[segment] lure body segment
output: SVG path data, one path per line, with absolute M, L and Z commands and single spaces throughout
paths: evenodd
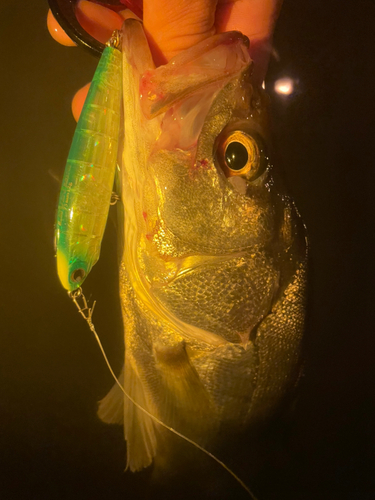
M 80 286 L 99 257 L 101 244 L 109 209 L 117 160 L 121 102 L 122 94 L 121 87 L 122 59 L 121 52 L 115 47 L 107 46 L 102 54 L 77 125 L 68 157 L 59 198 L 56 227 L 56 242 L 58 275 L 65 289 L 72 291 Z

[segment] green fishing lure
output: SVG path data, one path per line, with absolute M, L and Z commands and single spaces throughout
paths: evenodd
M 101 245 L 110 206 L 117 160 L 122 92 L 122 55 L 120 49 L 120 34 L 115 32 L 104 50 L 95 73 L 75 131 L 64 174 L 58 206 L 56 226 L 56 250 L 58 275 L 64 288 L 70 292 L 79 288 L 99 258 Z

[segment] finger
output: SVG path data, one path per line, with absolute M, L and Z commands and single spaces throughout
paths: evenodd
M 89 83 L 85 85 L 85 86 L 78 90 L 73 98 L 71 108 L 72 106 L 72 112 L 75 120 L 78 121 L 81 112 L 89 89 L 90 87 L 90 83 Z
M 281 2 L 280 0 L 219 0 L 216 16 L 216 27 L 218 32 L 238 30 L 250 38 L 254 38 L 258 39 L 269 38 L 272 34 Z
M 161 0 L 157 1 L 144 1 L 143 14 L 144 28 L 153 54 L 155 63 L 158 65 L 166 62 L 179 52 L 211 36 L 215 33 L 215 13 L 217 0 L 168 0 Z
M 101 5 L 85 0 L 81 0 L 77 3 L 76 12 L 76 16 L 78 21 L 87 33 L 88 33 L 99 41 L 103 43 L 107 42 L 115 29 L 121 29 L 123 22 L 123 17 L 117 13 Z
M 250 40 L 250 54 L 255 63 L 254 68 L 254 78 L 258 84 L 262 82 L 266 74 L 271 47 L 271 43 L 274 27 L 282 2 L 281 0 L 219 0 L 216 19 L 216 28 L 218 32 L 237 30 L 245 34 Z
M 52 37 L 58 42 L 63 45 L 68 46 L 76 46 L 76 45 L 65 32 L 58 23 L 50 10 L 49 9 L 47 17 L 47 27 Z

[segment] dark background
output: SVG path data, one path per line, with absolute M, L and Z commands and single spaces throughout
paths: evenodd
M 268 80 L 274 108 L 275 143 L 288 184 L 309 230 L 312 257 L 311 302 L 306 339 L 306 368 L 298 399 L 287 423 L 265 435 L 265 451 L 253 474 L 245 475 L 254 459 L 254 449 L 234 451 L 233 456 L 222 457 L 248 482 L 260 500 L 375 499 L 374 324 L 374 244 L 375 52 L 375 6 L 373 1 L 285 0 L 274 41 L 280 61 L 272 60 Z M 157 498 L 157 490 L 150 484 L 149 473 L 123 475 L 125 452 L 121 429 L 107 426 L 96 420 L 96 403 L 113 384 L 93 337 L 59 283 L 56 273 L 53 244 L 55 211 L 64 164 L 75 125 L 69 109 L 74 91 L 90 80 L 97 61 L 82 49 L 64 48 L 51 39 L 46 28 L 47 2 L 19 2 L 1 0 L 0 11 L 1 62 L 0 225 L 0 499 L 92 499 Z M 121 366 L 122 328 L 117 294 L 115 225 L 110 221 L 101 258 L 85 285 L 86 293 L 97 300 L 95 324 L 116 372 Z M 194 481 L 194 472 L 185 470 L 161 498 L 192 498 L 188 485 Z M 299 80 L 297 91 L 290 99 L 272 94 L 273 80 L 285 74 Z M 195 498 L 240 498 L 241 492 L 229 478 L 226 486 L 210 493 L 198 486 Z M 217 467 L 218 485 L 226 473 Z

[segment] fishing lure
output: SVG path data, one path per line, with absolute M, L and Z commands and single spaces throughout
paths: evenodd
M 110 206 L 117 160 L 120 120 L 121 98 L 122 58 L 120 49 L 120 33 L 116 31 L 108 42 L 99 62 L 75 131 L 64 174 L 58 206 L 56 226 L 56 250 L 58 275 L 64 288 L 70 292 L 79 288 L 99 258 L 101 245 Z

